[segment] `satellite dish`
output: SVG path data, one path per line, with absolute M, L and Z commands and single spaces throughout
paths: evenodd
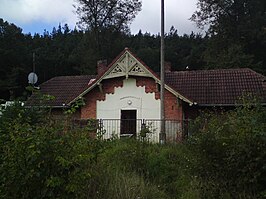
M 35 84 L 36 83 L 38 79 L 37 75 L 33 72 L 31 72 L 28 76 L 28 83 L 31 84 Z

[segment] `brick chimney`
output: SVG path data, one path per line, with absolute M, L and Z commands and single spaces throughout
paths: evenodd
M 103 71 L 104 73 L 107 68 L 107 60 L 100 60 L 98 61 L 97 62 L 97 74 L 99 75 L 103 73 Z
M 165 61 L 165 67 L 164 65 L 165 69 L 165 72 L 171 72 L 172 71 L 172 67 L 171 62 L 169 62 Z

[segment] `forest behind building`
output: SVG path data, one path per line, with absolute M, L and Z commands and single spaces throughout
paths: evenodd
M 25 99 L 27 95 L 25 88 L 28 84 L 27 76 L 33 69 L 33 52 L 35 56 L 35 64 L 38 77 L 38 85 L 54 76 L 96 74 L 97 61 L 105 59 L 110 63 L 126 46 L 157 73 L 160 69 L 160 35 L 140 31 L 136 34 L 131 34 L 129 27 L 130 23 L 141 9 L 141 5 L 138 0 L 130 1 L 136 9 L 124 9 L 129 12 L 124 21 L 121 21 L 120 26 L 116 26 L 118 19 L 114 23 L 110 21 L 91 24 L 81 17 L 90 15 L 82 10 L 84 0 L 79 0 L 79 6 L 75 7 L 80 18 L 79 25 L 73 30 L 69 28 L 68 24 L 60 24 L 51 30 L 44 30 L 42 34 L 24 34 L 21 28 L 12 23 L 0 18 L 0 99 L 10 100 L 17 98 Z M 190 18 L 198 27 L 204 29 L 201 34 L 192 32 L 188 34 L 179 35 L 178 30 L 173 26 L 165 33 L 165 61 L 170 62 L 174 71 L 186 70 L 187 66 L 191 70 L 226 68 L 250 68 L 262 74 L 266 75 L 266 55 L 266 3 L 262 0 L 223 1 L 198 0 L 198 8 Z M 121 13 L 125 10 L 115 10 L 116 13 Z

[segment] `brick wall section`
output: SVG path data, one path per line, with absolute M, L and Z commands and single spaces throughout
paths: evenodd
M 182 120 L 183 115 L 182 114 L 182 105 L 178 106 L 177 99 L 174 95 L 167 90 L 165 90 L 165 119 L 169 119 Z M 158 89 L 158 87 L 155 82 L 152 78 L 142 77 L 138 77 L 137 80 L 137 86 L 145 86 L 145 91 L 146 93 L 150 93 L 155 92 L 155 97 L 156 99 L 160 99 L 160 92 Z
M 109 94 L 114 93 L 114 88 L 117 87 L 122 87 L 123 85 L 123 78 L 116 78 L 112 79 L 104 80 L 101 82 L 102 86 L 102 90 L 103 92 L 101 93 L 99 86 L 97 86 L 87 94 L 84 96 L 85 100 L 85 106 L 82 107 L 81 112 L 81 117 L 82 119 L 91 118 L 96 118 L 96 101 L 99 100 L 105 100 L 105 94 Z
M 173 95 L 173 94 L 166 90 L 165 93 L 165 103 L 164 101 L 165 107 L 165 119 L 169 119 L 182 120 L 183 116 L 182 105 L 178 105 L 177 101 L 177 97 Z
M 93 118 L 95 119 L 96 117 L 96 101 L 97 99 L 101 99 L 103 97 L 100 92 L 98 87 L 95 87 L 94 89 L 89 92 L 89 93 L 84 96 L 85 100 L 85 107 L 84 105 L 81 109 L 81 117 L 82 119 Z
M 158 87 L 155 82 L 156 81 L 151 78 L 143 77 L 136 77 L 136 84 L 139 88 L 140 85 L 141 87 L 145 86 L 145 92 L 148 93 L 153 93 L 154 91 L 155 95 L 155 99 L 160 99 L 160 92 L 158 91 Z
M 86 105 L 81 109 L 81 118 L 96 118 L 96 101 L 99 100 L 105 100 L 105 94 L 115 93 L 114 92 L 114 88 L 117 87 L 122 87 L 123 85 L 123 79 L 125 78 L 116 78 L 112 79 L 102 80 L 102 89 L 103 93 L 101 93 L 99 88 L 98 86 L 96 87 L 87 94 L 84 96 Z M 170 119 L 181 120 L 182 118 L 182 105 L 178 106 L 177 99 L 173 94 L 166 90 L 165 93 L 165 117 L 166 119 Z M 155 93 L 155 99 L 160 99 L 160 92 L 158 91 L 158 87 L 155 82 L 156 81 L 151 78 L 145 77 L 135 77 L 137 81 L 136 82 L 137 86 L 145 86 L 145 92 L 148 93 Z

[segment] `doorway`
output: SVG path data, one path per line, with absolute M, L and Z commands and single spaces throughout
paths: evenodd
M 121 135 L 130 134 L 134 136 L 136 135 L 136 128 L 137 110 L 121 110 L 121 126 L 120 133 Z

